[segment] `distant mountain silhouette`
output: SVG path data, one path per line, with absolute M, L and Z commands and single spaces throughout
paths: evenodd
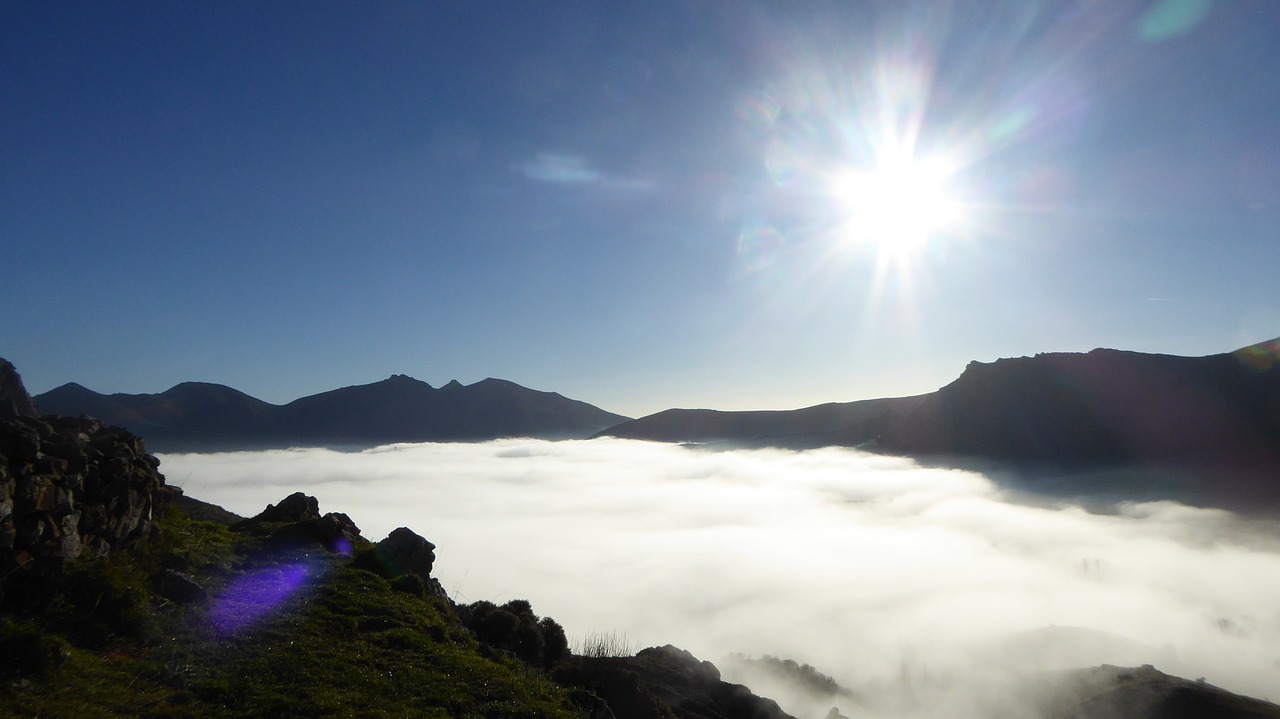
M 613 426 L 596 435 L 674 442 L 692 442 L 731 446 L 773 446 L 797 448 L 831 445 L 854 446 L 962 467 L 992 460 L 1031 471 L 1032 490 L 1136 498 L 1168 497 L 1241 509 L 1257 501 L 1280 506 L 1280 342 L 1280 338 L 1227 353 L 1196 358 L 1099 349 L 1086 353 L 1055 353 L 969 365 L 958 379 L 935 392 L 920 396 L 823 405 L 790 411 L 731 412 L 673 409 Z
M 971 364 L 956 381 L 927 396 L 916 410 L 894 416 L 875 448 L 915 456 L 939 455 L 945 464 L 959 457 L 997 460 L 1019 468 L 1007 481 L 1013 487 L 1022 482 L 1031 491 L 1137 500 L 1167 498 L 1246 511 L 1261 511 L 1280 506 L 1280 339 L 1226 353 L 1202 357 L 1182 357 L 1100 349 L 1083 354 L 1057 353 Z
M 438 389 L 405 375 L 395 375 L 380 382 L 343 388 L 302 398 L 282 406 L 270 404 L 223 385 L 187 381 L 159 394 L 100 394 L 72 382 L 36 397 L 43 411 L 54 414 L 94 416 L 107 423 L 121 425 L 145 437 L 155 451 L 206 451 L 298 446 L 368 445 L 417 441 L 471 441 L 517 436 L 551 439 L 582 438 L 627 418 L 551 392 L 536 391 L 505 380 L 487 379 L 465 387 L 455 381 Z
M 888 431 L 878 441 L 882 448 L 916 454 L 953 454 L 1078 465 L 1123 462 L 1159 463 L 1206 463 L 1230 467 L 1276 466 L 1280 459 L 1280 341 L 1271 341 L 1229 353 L 1200 357 L 1182 357 L 1098 349 L 1085 354 L 1055 353 L 986 363 L 972 362 L 958 379 L 926 397 L 914 411 L 896 414 Z
M 611 427 L 596 435 L 640 440 L 743 446 L 776 446 L 796 449 L 825 446 L 856 446 L 878 438 L 887 430 L 892 416 L 912 411 L 922 403 L 924 396 L 878 399 L 841 403 L 830 403 L 794 410 L 760 411 L 721 411 L 705 409 L 670 409 Z

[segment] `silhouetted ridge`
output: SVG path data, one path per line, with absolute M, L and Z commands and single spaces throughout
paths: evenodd
M 896 416 L 890 430 L 879 440 L 882 447 L 915 453 L 942 453 L 1077 464 L 1110 463 L 1118 461 L 1169 462 L 1207 461 L 1244 468 L 1280 462 L 1280 365 L 1260 366 L 1242 360 L 1253 348 L 1205 357 L 1182 357 L 1100 349 L 1084 354 L 1056 353 L 985 363 L 971 362 L 959 378 L 928 397 L 917 410 Z
M 455 380 L 439 389 L 407 375 L 397 374 L 371 384 L 349 386 L 295 400 L 283 406 L 272 405 L 220 384 L 185 382 L 159 394 L 99 394 L 71 382 L 40 396 L 52 413 L 90 415 L 143 434 L 158 451 L 202 451 L 292 446 L 361 445 L 425 441 L 471 441 L 520 436 L 550 439 L 583 438 L 627 418 L 554 393 L 535 391 L 505 380 L 490 378 L 466 387 Z
M 873 440 L 885 431 L 892 413 L 909 411 L 921 403 L 922 397 L 906 397 L 824 404 L 796 410 L 722 411 L 706 409 L 671 409 L 611 427 L 596 435 L 655 441 L 780 446 L 795 448 L 837 445 L 856 446 Z
M 1280 503 L 1280 343 L 1269 341 L 1228 353 L 1195 358 L 1100 349 L 1084 353 L 1056 353 L 970 364 L 958 379 L 930 395 L 913 411 L 894 415 L 877 448 L 898 453 L 1001 460 L 1032 471 L 1025 474 L 1039 485 L 1047 481 L 1069 494 L 1099 494 L 1119 498 L 1167 498 L 1240 510 L 1263 511 Z
M 1060 492 L 1134 498 L 1171 498 L 1239 509 L 1280 503 L 1280 338 L 1222 354 L 1190 358 L 1101 348 L 1084 353 L 1055 353 L 969 364 L 957 379 L 933 393 L 911 397 L 828 404 L 788 411 L 726 412 L 704 409 L 671 409 L 613 426 L 596 435 L 647 440 L 737 446 L 813 447 L 834 445 L 853 446 L 971 465 L 973 460 L 997 460 L 1051 479 Z
M 122 426 L 145 437 L 159 452 L 176 448 L 221 447 L 234 444 L 239 437 L 261 436 L 268 427 L 268 415 L 274 406 L 226 386 L 212 383 L 184 382 L 158 394 L 123 394 L 102 395 L 75 383 L 68 383 L 40 396 L 45 411 L 52 414 L 93 416 L 109 424 Z

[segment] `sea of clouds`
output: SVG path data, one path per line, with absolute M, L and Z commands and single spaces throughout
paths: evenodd
M 729 679 L 761 684 L 722 661 L 729 653 L 785 657 L 809 664 L 861 693 L 941 677 L 1111 664 L 1151 664 L 1168 673 L 1206 681 L 1246 695 L 1280 701 L 1280 535 L 1268 523 L 1169 502 L 1120 504 L 1101 513 L 1066 502 L 1029 502 L 1006 493 L 989 476 L 844 449 L 716 451 L 627 440 L 569 441 L 503 440 L 485 443 L 403 444 L 356 452 L 310 449 L 234 453 L 162 455 L 162 472 L 190 495 L 249 517 L 296 490 L 318 497 L 322 511 L 345 511 L 373 541 L 404 525 L 437 544 L 435 574 L 456 601 L 530 599 L 536 612 L 559 620 L 572 639 L 612 632 L 635 648 L 672 643 L 723 666 Z M 826 709 L 772 686 L 766 692 L 797 716 L 821 716 Z

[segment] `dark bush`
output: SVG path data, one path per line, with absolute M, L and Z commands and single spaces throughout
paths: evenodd
M 43 674 L 60 666 L 67 657 L 66 649 L 60 641 L 26 622 L 5 621 L 0 627 L 0 680 L 9 680 Z
M 517 599 L 508 602 L 500 607 L 488 601 L 479 601 L 472 604 L 462 613 L 465 624 L 473 630 L 480 641 L 494 648 L 509 652 L 530 665 L 546 668 L 569 655 L 568 644 L 562 627 L 550 618 L 540 619 L 533 611 L 530 603 L 526 600 Z
M 427 586 L 423 579 L 417 575 L 413 574 L 408 574 L 397 577 L 391 581 L 391 586 L 394 590 L 407 593 L 419 597 L 425 597 L 427 594 Z
M 120 638 L 148 643 L 158 637 L 158 623 L 150 607 L 150 582 L 137 566 L 123 559 L 105 559 L 82 560 L 71 567 L 61 577 L 57 591 L 51 603 L 49 615 L 54 625 L 64 631 L 74 644 L 92 647 L 100 647 Z
M 545 645 L 544 652 L 544 661 L 546 666 L 550 666 L 569 657 L 570 651 L 568 640 L 563 628 L 552 617 L 544 617 L 539 620 L 539 625 Z
M 477 617 L 475 629 L 480 640 L 497 647 L 511 649 L 516 640 L 515 636 L 520 626 L 520 619 L 515 615 L 503 609 L 495 608 L 495 609 Z
M 370 546 L 356 551 L 351 559 L 352 566 L 361 569 L 366 570 L 387 578 L 394 575 L 375 547 Z

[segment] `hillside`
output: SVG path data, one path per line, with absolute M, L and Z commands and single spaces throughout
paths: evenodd
M 535 391 L 504 380 L 488 379 L 466 386 L 452 382 L 438 389 L 403 374 L 379 382 L 342 388 L 298 399 L 283 406 L 270 404 L 223 385 L 187 381 L 159 394 L 99 394 L 72 382 L 35 397 L 42 410 L 52 414 L 93 416 L 145 435 L 156 451 L 209 451 L 300 446 L 364 445 L 428 441 L 471 441 L 517 436 L 551 439 L 584 438 L 626 418 L 552 392 Z
M 527 600 L 455 606 L 431 574 L 436 547 L 409 529 L 400 528 L 373 544 L 344 513 L 322 513 L 315 499 L 296 492 L 247 521 L 168 486 L 140 437 L 85 417 L 22 417 L 0 420 L 0 582 L 0 717 L 291 717 L 295 716 L 584 717 L 603 719 L 654 711 L 663 716 L 716 719 L 740 716 L 788 719 L 774 704 L 712 678 L 700 677 L 676 696 L 662 693 L 660 680 L 636 684 L 629 669 L 603 665 L 604 657 L 572 655 L 562 628 L 551 618 L 537 616 Z M 649 668 L 671 665 L 663 652 L 647 659 L 644 651 L 633 660 Z M 662 676 L 683 673 L 678 663 Z

